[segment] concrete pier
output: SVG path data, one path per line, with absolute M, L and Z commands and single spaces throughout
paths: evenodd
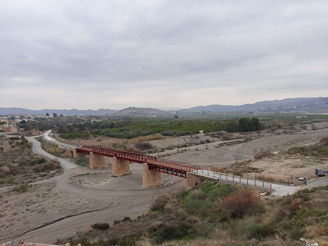
M 149 170 L 149 167 L 147 163 L 144 163 L 143 166 L 143 187 L 147 187 L 160 185 L 162 182 L 162 176 L 160 172 L 156 172 L 151 170 Z
M 112 175 L 118 177 L 130 174 L 130 162 L 125 160 L 119 159 L 118 160 L 115 156 L 113 159 L 112 171 Z
M 106 165 L 106 163 L 105 156 L 100 155 L 96 154 L 95 154 L 92 152 L 91 151 L 89 155 L 90 159 L 90 169 L 98 168 L 103 167 L 107 166 Z

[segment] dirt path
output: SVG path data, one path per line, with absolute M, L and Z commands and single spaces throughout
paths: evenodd
M 126 176 L 121 178 L 111 178 L 110 175 L 111 170 L 107 170 L 108 178 L 102 172 L 93 172 L 88 174 L 87 172 L 79 172 L 79 176 L 73 175 L 74 172 L 68 172 L 57 180 L 57 187 L 62 194 L 68 193 L 81 199 L 88 201 L 89 212 L 93 209 L 99 211 L 84 213 L 69 217 L 32 231 L 18 238 L 19 239 L 37 242 L 54 242 L 59 238 L 63 238 L 74 235 L 78 231 L 85 231 L 91 229 L 90 225 L 96 223 L 105 222 L 110 224 L 115 220 L 119 220 L 126 216 L 134 217 L 140 214 L 145 213 L 149 210 L 149 206 L 154 199 L 159 195 L 183 188 L 184 184 L 181 179 L 175 179 L 168 182 L 161 187 L 145 189 L 141 188 L 141 170 L 136 166 L 132 168 L 133 172 L 130 176 Z M 82 188 L 78 183 L 79 180 L 85 182 L 89 177 L 96 184 L 87 188 Z M 110 184 L 104 185 L 99 190 L 99 186 L 95 188 L 100 181 L 105 179 L 111 180 Z M 100 178 L 96 178 L 99 174 Z

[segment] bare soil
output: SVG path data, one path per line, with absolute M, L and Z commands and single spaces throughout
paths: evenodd
M 10 192 L 4 188 L 0 189 L 1 202 L 0 207 L 1 215 L 0 242 L 16 239 L 36 242 L 53 243 L 58 239 L 73 236 L 76 232 L 90 230 L 91 224 L 104 222 L 111 223 L 115 220 L 119 220 L 127 216 L 135 217 L 147 212 L 152 201 L 159 195 L 178 190 L 185 186 L 183 179 L 172 176 L 168 176 L 164 177 L 162 185 L 157 187 L 142 188 L 142 165 L 138 164 L 131 164 L 132 173 L 126 176 L 117 178 L 111 176 L 111 168 L 96 170 L 92 170 L 85 168 L 78 168 L 66 170 L 64 174 L 48 180 L 41 181 L 29 188 L 27 192 L 21 193 Z

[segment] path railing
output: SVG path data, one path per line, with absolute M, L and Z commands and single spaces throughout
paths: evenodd
M 217 179 L 216 180 L 228 182 L 240 184 L 251 186 L 259 187 L 272 190 L 272 183 L 267 182 L 260 180 L 245 178 L 244 178 L 240 176 L 230 175 L 230 174 L 212 171 L 204 170 L 196 170 L 192 172 L 197 174 L 199 175 L 213 179 Z

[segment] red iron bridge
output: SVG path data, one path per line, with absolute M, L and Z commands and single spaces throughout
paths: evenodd
M 160 159 L 154 156 L 146 155 L 138 153 L 131 152 L 111 149 L 101 148 L 97 148 L 89 146 L 83 146 L 76 149 L 77 154 L 84 155 L 90 155 L 90 153 L 97 155 L 109 157 L 130 162 L 138 163 L 143 164 L 148 164 L 149 170 L 185 178 L 187 177 L 187 172 L 192 172 L 203 169 L 200 166 L 181 162 L 168 160 Z
M 158 185 L 162 183 L 161 173 L 175 176 L 187 179 L 187 188 L 191 188 L 200 183 L 202 179 L 206 178 L 207 180 L 211 180 L 222 183 L 237 183 L 243 185 L 257 186 L 257 187 L 269 190 L 272 190 L 272 184 L 263 181 L 247 179 L 241 177 L 218 172 L 205 170 L 198 165 L 169 160 L 161 159 L 155 156 L 145 155 L 143 154 L 125 151 L 87 146 L 72 149 L 72 156 L 77 157 L 80 155 L 89 155 L 90 159 L 90 168 L 105 167 L 106 163 L 105 157 L 113 158 L 112 175 L 117 177 L 130 174 L 130 162 L 139 163 L 143 165 L 143 187 L 146 187 Z

